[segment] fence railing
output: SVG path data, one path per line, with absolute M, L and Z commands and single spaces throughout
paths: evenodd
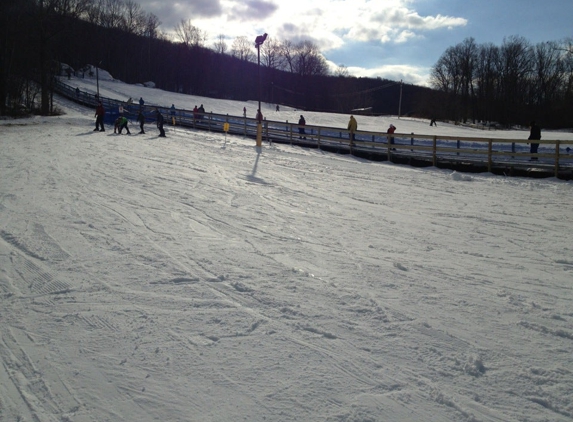
M 353 140 L 348 130 L 339 128 L 310 125 L 304 125 L 304 134 L 299 130 L 303 128 L 296 123 L 263 120 L 263 140 L 270 143 L 277 142 L 366 156 L 374 156 L 391 161 L 407 158 L 428 162 L 432 166 L 464 163 L 469 165 L 484 166 L 491 173 L 496 166 L 508 169 L 519 168 L 534 168 L 543 169 L 556 177 L 565 178 L 573 178 L 573 140 L 543 140 L 537 141 L 540 145 L 537 154 L 530 154 L 528 141 L 474 137 L 442 136 L 417 134 L 395 133 L 391 136 L 383 132 L 357 131 Z M 226 132 L 256 139 L 257 122 L 254 118 L 209 112 L 202 114 L 195 113 L 191 110 L 178 109 L 174 110 L 161 105 L 147 104 L 142 108 L 139 104 L 130 104 L 121 100 L 99 97 L 107 111 L 107 122 L 111 124 L 119 112 L 119 107 L 123 107 L 125 115 L 134 120 L 141 108 L 147 121 L 155 121 L 155 110 L 159 110 L 164 116 L 166 120 L 180 126 L 216 132 Z M 81 104 L 95 108 L 99 99 L 96 95 L 80 91 L 60 81 L 55 85 L 59 93 Z

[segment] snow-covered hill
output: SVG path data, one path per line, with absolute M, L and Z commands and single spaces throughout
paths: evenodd
M 417 169 L 282 145 L 256 149 L 251 139 L 170 127 L 162 139 L 151 125 L 146 135 L 113 135 L 113 131 L 93 132 L 93 112 L 59 98 L 65 116 L 0 122 L 0 418 L 6 421 L 506 421 L 571 421 L 573 417 L 573 311 L 571 219 L 573 184 L 553 179 L 535 180 Z M 181 107 L 204 103 L 205 109 L 241 113 L 243 103 L 189 97 L 115 82 L 99 81 L 103 93 Z M 403 119 L 359 117 L 363 125 L 419 125 L 426 130 L 465 130 Z M 345 126 L 348 116 L 304 113 L 308 122 Z M 301 112 L 281 107 L 280 118 L 294 120 Z M 90 81 L 76 81 L 88 90 Z

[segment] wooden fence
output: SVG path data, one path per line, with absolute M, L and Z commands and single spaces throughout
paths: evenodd
M 463 171 L 486 171 L 498 174 L 545 177 L 550 176 L 568 180 L 573 179 L 573 141 L 553 140 L 540 140 L 538 154 L 530 154 L 528 141 L 474 137 L 461 137 L 395 133 L 391 138 L 386 133 L 365 131 L 357 131 L 353 141 L 347 129 L 309 125 L 304 126 L 304 134 L 299 132 L 300 125 L 294 123 L 265 120 L 263 124 L 263 141 L 289 144 L 351 154 L 375 160 L 388 160 L 394 162 L 420 166 L 424 165 L 456 169 Z M 208 112 L 202 115 L 195 114 L 190 110 L 173 110 L 161 105 L 146 104 L 143 111 L 148 121 L 155 120 L 154 110 L 160 110 L 168 123 L 174 120 L 176 125 L 191 128 L 216 132 L 224 132 L 226 127 L 228 133 L 252 138 L 256 138 L 257 123 L 254 118 Z M 57 92 L 75 101 L 94 108 L 97 103 L 96 95 L 80 92 L 60 81 L 57 85 Z M 135 118 L 140 108 L 139 104 L 128 104 L 123 101 L 99 97 L 107 110 L 117 110 L 121 105 L 126 115 Z M 108 112 L 108 119 L 120 113 Z

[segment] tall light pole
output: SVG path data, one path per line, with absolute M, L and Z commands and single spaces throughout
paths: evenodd
M 261 78 L 260 55 L 260 46 L 263 44 L 267 37 L 267 33 L 265 33 L 256 37 L 255 42 L 255 47 L 257 48 L 258 68 L 258 99 L 257 122 L 257 134 L 256 143 L 257 147 L 262 146 L 262 122 L 261 99 Z
M 97 93 L 97 97 L 98 101 L 100 100 L 99 87 L 99 66 L 101 65 L 102 61 L 100 61 L 96 67 L 96 77 Z

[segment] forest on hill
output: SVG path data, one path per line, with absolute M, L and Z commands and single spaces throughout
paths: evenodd
M 524 38 L 512 37 L 501 46 L 479 45 L 470 39 L 450 48 L 438 59 L 432 71 L 432 88 L 375 78 L 351 77 L 343 66 L 332 74 L 318 47 L 309 41 L 294 43 L 270 39 L 260 47 L 260 80 L 257 53 L 253 41 L 240 36 L 229 48 L 223 38 L 211 48 L 204 45 L 204 34 L 189 23 L 182 22 L 177 29 L 178 40 L 170 39 L 160 32 L 160 20 L 131 0 L 23 0 L 9 4 L 4 1 L 0 6 L 0 21 L 3 35 L 0 39 L 0 114 L 23 104 L 30 108 L 37 103 L 41 114 L 49 114 L 53 76 L 66 71 L 68 66 L 78 74 L 89 65 L 106 69 L 116 78 L 129 83 L 153 82 L 160 89 L 196 95 L 239 100 L 258 99 L 260 86 L 261 101 L 292 106 L 300 109 L 331 112 L 351 112 L 360 109 L 373 114 L 398 114 L 461 121 L 479 121 L 498 122 L 505 125 L 524 124 L 534 116 L 544 119 L 544 127 L 571 127 L 570 114 L 573 97 L 573 60 L 570 43 L 549 43 L 533 47 Z

